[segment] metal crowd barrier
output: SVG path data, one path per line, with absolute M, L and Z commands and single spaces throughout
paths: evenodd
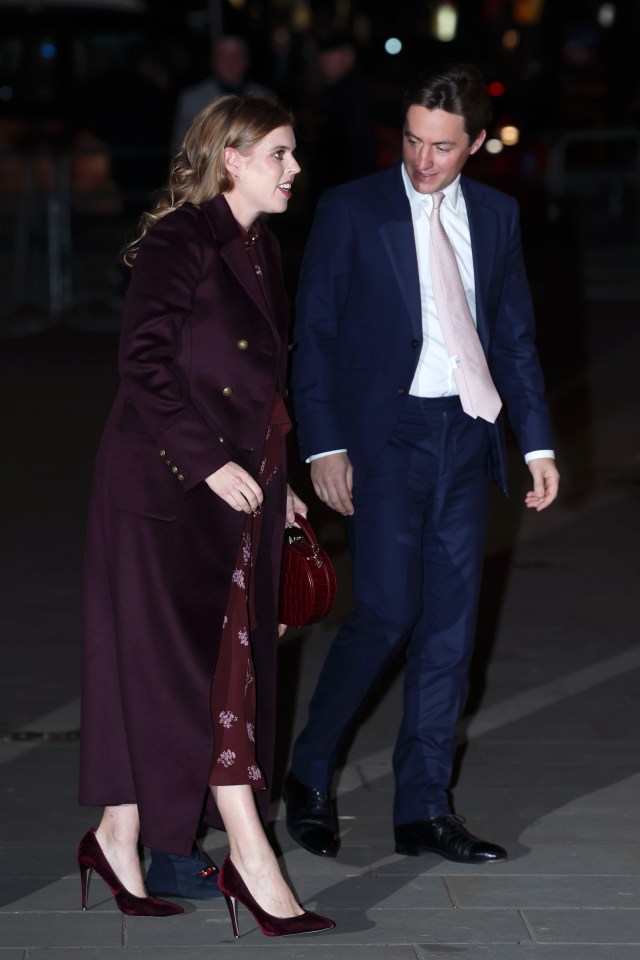
M 165 157 L 156 150 L 132 150 L 108 151 L 103 147 L 91 147 L 64 153 L 21 154 L 0 151 L 0 334 L 17 335 L 35 324 L 45 328 L 71 318 L 77 320 L 94 317 L 97 325 L 101 315 L 113 325 L 118 323 L 126 274 L 119 261 L 120 251 L 139 214 L 148 204 L 154 183 L 142 189 L 118 186 L 112 176 L 114 158 L 124 167 L 130 158 L 139 166 L 150 160 L 156 167 Z

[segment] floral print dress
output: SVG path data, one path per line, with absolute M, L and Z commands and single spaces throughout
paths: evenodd
M 256 792 L 266 787 L 262 772 L 256 762 L 255 744 L 256 692 L 255 676 L 251 648 L 251 632 L 257 623 L 253 600 L 254 594 L 253 573 L 259 546 L 262 511 L 261 507 L 247 516 L 237 556 L 222 630 L 220 648 L 211 690 L 211 706 L 214 740 L 214 754 L 209 783 L 217 786 L 249 783 Z M 283 437 L 292 427 L 283 397 L 276 394 L 266 438 L 258 480 L 266 498 L 270 483 L 283 467 Z M 266 300 L 266 290 L 254 247 L 258 235 L 254 233 L 245 244 Z

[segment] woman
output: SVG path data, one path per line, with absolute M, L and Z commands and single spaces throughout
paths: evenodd
M 195 118 L 173 165 L 167 188 L 153 211 L 143 216 L 142 235 L 126 252 L 133 267 L 118 357 L 122 382 L 99 448 L 90 513 L 85 578 L 85 626 L 80 803 L 106 807 L 98 829 L 85 834 L 78 851 L 86 908 L 86 880 L 93 868 L 110 885 L 120 909 L 129 914 L 166 915 L 183 911 L 179 906 L 146 894 L 137 848 L 138 841 L 177 856 L 190 855 L 200 820 L 227 830 L 231 849 L 218 878 L 237 936 L 236 900 L 243 902 L 270 936 L 330 928 L 334 922 L 303 911 L 285 882 L 263 830 L 253 794 L 266 814 L 273 755 L 277 592 L 283 530 L 305 506 L 285 484 L 283 436 L 289 426 L 283 401 L 288 317 L 277 244 L 259 215 L 285 211 L 298 172 L 291 118 L 282 107 L 265 99 L 228 96 L 215 101 Z

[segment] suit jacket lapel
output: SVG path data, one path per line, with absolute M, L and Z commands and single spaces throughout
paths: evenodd
M 386 172 L 380 191 L 375 198 L 378 208 L 379 231 L 388 254 L 410 317 L 414 337 L 421 338 L 422 334 L 421 308 L 419 278 L 413 225 L 411 210 L 402 179 L 400 163 Z
M 490 338 L 490 324 L 486 309 L 488 284 L 494 272 L 497 226 L 495 211 L 484 203 L 482 186 L 462 175 L 461 186 L 467 210 L 473 259 L 476 305 L 476 317 L 478 333 L 483 346 L 487 350 Z

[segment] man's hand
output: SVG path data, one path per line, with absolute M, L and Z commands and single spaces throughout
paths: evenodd
M 353 468 L 347 453 L 341 452 L 317 458 L 311 462 L 311 479 L 315 492 L 321 501 L 343 516 L 350 516 L 354 514 L 354 509 L 352 499 L 353 477 Z
M 547 507 L 556 499 L 559 485 L 559 473 L 556 466 L 555 459 L 542 457 L 531 460 L 528 464 L 534 483 L 534 488 L 526 494 L 525 501 L 526 508 L 532 508 L 539 512 Z
M 256 510 L 263 500 L 263 492 L 259 485 L 247 471 L 235 462 L 231 461 L 205 479 L 210 489 L 220 497 L 235 510 L 250 513 Z

